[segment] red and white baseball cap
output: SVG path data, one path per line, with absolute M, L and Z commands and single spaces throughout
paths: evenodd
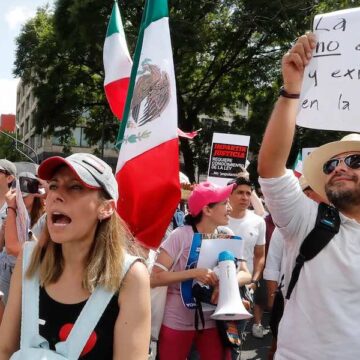
M 58 168 L 62 165 L 66 165 L 76 174 L 79 179 L 86 187 L 96 189 L 102 188 L 109 195 L 111 199 L 118 200 L 118 186 L 110 166 L 102 160 L 92 154 L 82 153 L 76 153 L 65 158 L 57 156 L 51 157 L 42 162 L 38 169 L 38 177 L 44 180 L 50 180 Z

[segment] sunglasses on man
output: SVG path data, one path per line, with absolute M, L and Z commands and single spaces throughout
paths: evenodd
M 343 161 L 346 166 L 352 169 L 359 169 L 360 167 L 360 154 L 352 154 L 342 158 L 335 158 L 331 159 L 324 163 L 323 168 L 323 170 L 324 174 L 328 175 L 332 173 L 339 164 Z

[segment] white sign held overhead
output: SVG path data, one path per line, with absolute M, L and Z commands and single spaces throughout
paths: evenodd
M 317 40 L 316 47 L 313 52 L 313 57 L 305 70 L 301 93 L 297 124 L 304 127 L 327 130 L 360 131 L 360 103 L 359 99 L 360 89 L 360 8 L 354 8 L 315 16 L 313 27 Z
M 235 178 L 241 170 L 241 167 L 246 167 L 246 162 L 250 138 L 249 136 L 241 135 L 218 133 L 214 133 L 213 136 L 212 145 L 210 155 L 208 175 L 208 180 L 221 186 L 226 185 L 229 180 Z

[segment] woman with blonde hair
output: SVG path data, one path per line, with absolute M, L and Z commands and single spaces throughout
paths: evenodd
M 0 329 L 0 359 L 8 359 L 14 353 L 14 359 L 32 358 L 33 347 L 48 354 L 50 348 L 56 354 L 73 353 L 71 358 L 92 359 L 146 359 L 150 337 L 150 301 L 149 278 L 146 267 L 138 257 L 129 255 L 131 236 L 115 210 L 118 197 L 117 184 L 110 167 L 94 155 L 77 153 L 65 158 L 55 157 L 45 160 L 40 166 L 38 171 L 39 177 L 49 181 L 49 189 L 46 201 L 47 222 L 37 244 L 31 243 L 24 247 L 23 256 L 19 256 L 12 280 L 8 302 Z M 37 324 L 33 312 L 39 313 L 39 327 Z M 21 292 L 26 300 L 22 305 Z M 20 343 L 20 323 L 22 318 L 21 337 Z M 25 271 L 22 271 L 22 257 Z M 38 300 L 33 295 L 38 293 Z M 93 313 L 98 313 L 99 319 Z

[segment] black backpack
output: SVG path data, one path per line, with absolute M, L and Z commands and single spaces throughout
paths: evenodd
M 300 247 L 295 266 L 293 269 L 286 296 L 286 300 L 290 299 L 293 290 L 298 280 L 302 268 L 305 262 L 314 258 L 330 241 L 339 231 L 340 225 L 340 218 L 338 210 L 334 207 L 320 202 L 318 209 L 316 222 L 314 227 L 303 241 Z M 270 327 L 274 337 L 277 338 L 279 323 L 282 317 L 284 309 L 284 298 L 281 290 L 283 286 L 284 276 L 283 275 L 275 295 L 270 321 Z

